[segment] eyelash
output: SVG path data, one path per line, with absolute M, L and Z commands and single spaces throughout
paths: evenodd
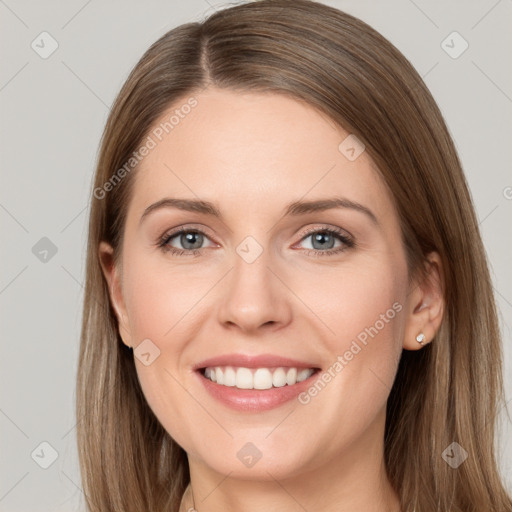
M 323 251 L 316 249 L 305 249 L 306 254 L 314 257 L 329 256 L 334 256 L 348 249 L 356 247 L 356 244 L 353 239 L 345 235 L 342 231 L 335 228 L 313 228 L 304 234 L 300 241 L 301 242 L 313 234 L 324 233 L 334 236 L 340 240 L 344 245 L 335 249 L 331 249 Z M 177 249 L 168 245 L 171 240 L 182 233 L 190 233 L 201 234 L 208 237 L 206 233 L 199 229 L 181 227 L 174 232 L 164 234 L 159 240 L 157 244 L 160 249 L 165 253 L 169 253 L 176 256 L 189 256 L 196 257 L 201 254 L 201 249 L 195 249 L 189 250 L 181 249 Z

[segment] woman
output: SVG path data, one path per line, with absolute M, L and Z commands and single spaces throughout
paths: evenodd
M 365 23 L 328 6 L 305 0 L 262 0 L 217 12 L 202 23 L 189 23 L 170 31 L 153 44 L 132 71 L 114 103 L 103 137 L 95 178 L 89 229 L 86 288 L 77 389 L 78 443 L 85 497 L 90 511 L 348 510 L 407 512 L 512 511 L 512 502 L 500 480 L 494 453 L 494 428 L 502 396 L 501 344 L 487 263 L 471 199 L 456 151 L 435 102 L 420 77 L 401 53 Z

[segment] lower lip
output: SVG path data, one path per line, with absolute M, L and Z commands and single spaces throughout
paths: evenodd
M 318 370 L 308 378 L 303 381 L 296 384 L 262 390 L 252 389 L 247 390 L 218 384 L 205 377 L 200 371 L 196 371 L 199 378 L 205 388 L 214 398 L 228 406 L 239 411 L 256 412 L 273 409 L 296 398 L 300 393 L 305 391 L 309 387 L 319 374 Z

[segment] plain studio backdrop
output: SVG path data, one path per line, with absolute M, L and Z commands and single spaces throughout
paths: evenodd
M 11 512 L 64 512 L 84 510 L 79 476 L 74 412 L 76 375 L 84 279 L 89 192 L 100 138 L 111 104 L 129 72 L 149 46 L 168 30 L 187 22 L 203 20 L 206 15 L 230 4 L 212 0 L 154 0 L 145 2 L 130 0 L 80 0 L 33 2 L 26 0 L 0 0 L 0 84 L 2 171 L 0 194 L 1 249 L 0 308 L 2 331 L 0 397 L 1 456 L 0 510 Z M 512 209 L 512 114 L 511 30 L 512 0 L 451 1 L 431 0 L 391 0 L 376 2 L 369 0 L 334 0 L 323 2 L 352 14 L 373 26 L 399 48 L 418 70 L 438 103 L 454 139 L 471 189 L 491 267 L 505 347 L 504 368 L 507 401 L 512 399 L 512 352 L 511 343 L 512 305 L 510 228 Z M 508 488 L 512 491 L 512 424 L 503 409 L 497 440 L 500 468 Z

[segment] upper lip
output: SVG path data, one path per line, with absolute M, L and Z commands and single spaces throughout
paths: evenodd
M 236 354 L 226 354 L 204 360 L 195 365 L 192 369 L 197 370 L 208 367 L 232 366 L 236 367 L 255 368 L 286 367 L 305 368 L 319 368 L 316 364 L 285 357 L 269 354 L 256 355 Z

